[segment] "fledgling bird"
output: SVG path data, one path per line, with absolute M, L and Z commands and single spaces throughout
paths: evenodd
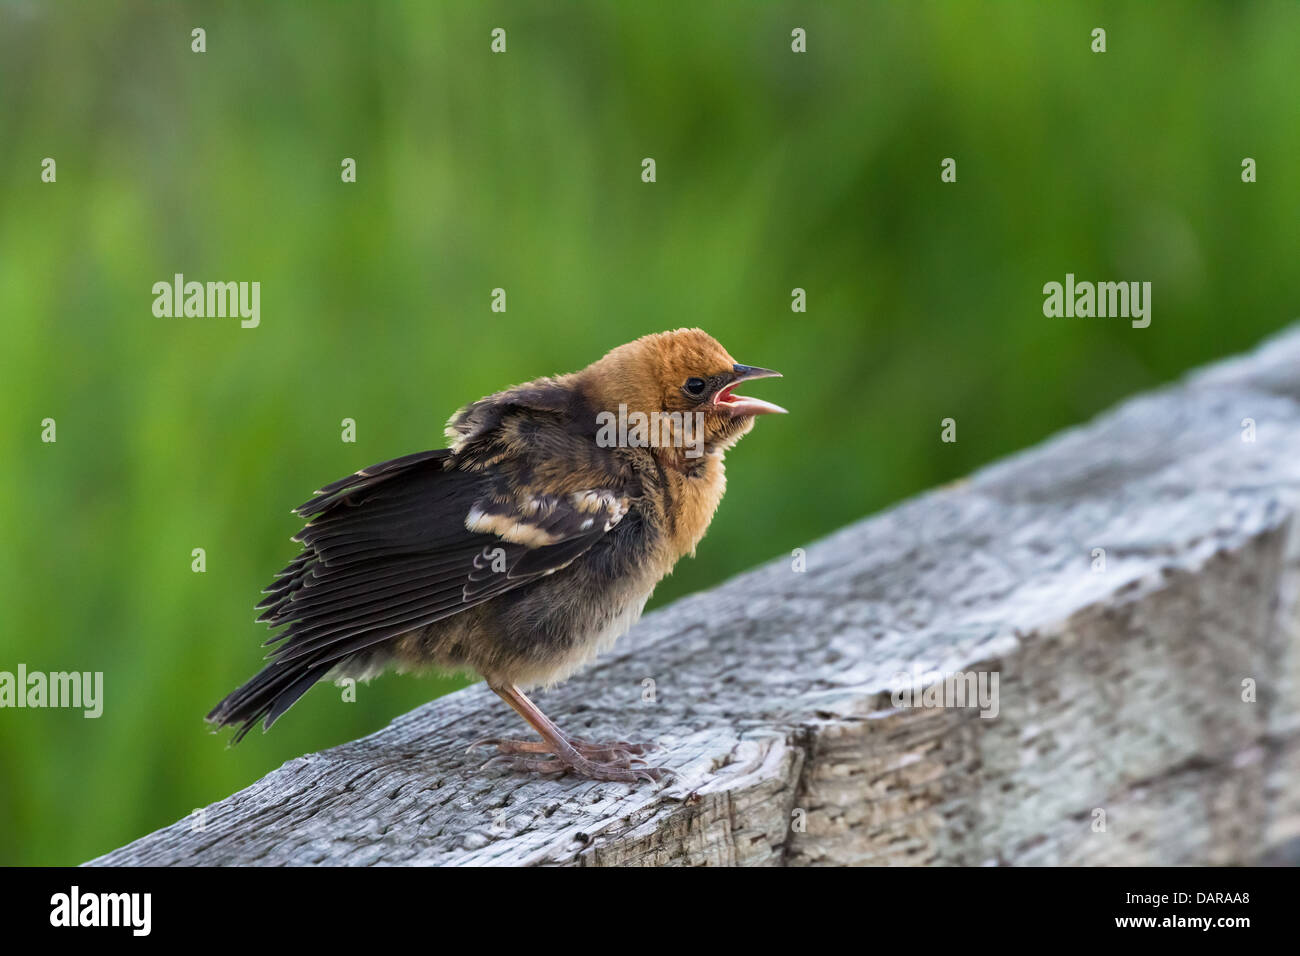
M 265 668 L 206 715 L 215 726 L 238 725 L 236 743 L 260 720 L 268 728 L 319 679 L 370 678 L 386 669 L 475 671 L 540 735 L 541 741 L 485 740 L 520 769 L 547 772 L 571 771 L 591 778 L 631 782 L 663 774 L 638 759 L 651 745 L 588 742 L 563 733 L 524 694 L 525 689 L 564 680 L 636 623 L 655 586 L 703 538 L 725 489 L 723 453 L 752 428 L 756 416 L 786 411 L 768 402 L 734 394 L 737 383 L 780 373 L 737 363 L 715 339 L 697 328 L 648 335 L 614 349 L 582 371 L 518 385 L 467 405 L 449 419 L 449 448 L 416 453 L 372 466 L 326 486 L 294 511 L 309 521 L 296 537 L 304 550 L 268 587 L 260 620 L 286 628 L 266 641 L 275 645 Z M 616 417 L 632 423 L 652 421 L 657 428 L 610 428 Z

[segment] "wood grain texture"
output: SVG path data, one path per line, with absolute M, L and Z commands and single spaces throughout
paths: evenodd
M 1172 387 L 1137 397 L 1093 422 L 808 546 L 804 573 L 785 557 L 649 616 L 591 669 L 538 700 L 563 728 L 580 736 L 660 740 L 677 781 L 633 786 L 477 769 L 486 757 L 463 749 L 479 735 L 519 736 L 518 720 L 480 684 L 423 706 L 369 737 L 295 760 L 207 810 L 201 831 L 191 816 L 96 860 L 92 864 L 554 864 L 563 865 L 1122 864 L 1242 863 L 1292 857 L 1300 839 L 1300 443 L 1300 328 L 1249 355 L 1213 366 Z M 982 719 L 974 708 L 898 708 L 890 694 L 912 670 L 998 674 L 998 716 Z M 1246 678 L 1257 683 L 1256 702 L 1241 699 Z M 1256 441 L 1241 439 L 1246 418 L 1255 421 Z M 1093 570 L 1095 548 L 1105 548 L 1105 571 Z M 654 701 L 642 699 L 647 678 L 654 681 Z

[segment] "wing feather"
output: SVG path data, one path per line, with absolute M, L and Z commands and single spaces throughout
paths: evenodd
M 294 511 L 310 521 L 295 537 L 304 548 L 276 577 L 257 606 L 260 620 L 280 630 L 267 639 L 270 661 L 258 675 L 226 698 L 207 717 L 219 725 L 239 724 L 238 741 L 260 720 L 267 729 L 303 693 L 338 664 L 374 646 L 459 613 L 569 565 L 618 523 L 630 507 L 627 495 L 618 488 L 595 488 L 566 493 L 539 494 L 517 487 L 507 455 L 480 453 L 476 461 L 492 461 L 492 467 L 457 468 L 449 449 L 416 453 L 372 466 L 326 485 Z M 518 462 L 517 473 L 530 474 L 528 462 Z

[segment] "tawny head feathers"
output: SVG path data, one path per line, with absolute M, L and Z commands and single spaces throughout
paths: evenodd
M 739 364 L 715 338 L 699 329 L 681 329 L 647 335 L 616 348 L 579 374 L 580 384 L 598 410 L 616 412 L 623 406 L 628 412 L 702 414 L 711 441 L 734 440 L 750 428 L 754 415 L 785 411 L 772 403 L 733 394 L 734 387 L 743 380 L 780 375 L 768 370 Z
M 620 403 L 635 411 L 683 411 L 696 407 L 698 396 L 691 398 L 685 390 L 688 381 L 695 379 L 706 382 L 724 377 L 733 371 L 735 361 L 713 337 L 698 329 L 680 329 L 647 335 L 613 349 L 581 373 L 589 394 L 597 403 L 615 409 Z

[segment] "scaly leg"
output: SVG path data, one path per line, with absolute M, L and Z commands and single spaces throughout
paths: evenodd
M 490 745 L 495 745 L 500 753 L 484 766 L 503 758 L 509 758 L 512 768 L 542 773 L 558 773 L 569 771 L 594 779 L 622 782 L 657 781 L 670 772 L 660 768 L 646 767 L 634 756 L 646 753 L 653 745 L 622 742 L 595 743 L 567 736 L 530 700 L 512 684 L 497 685 L 489 681 L 489 687 L 504 700 L 542 737 L 542 741 L 521 741 L 487 738 L 473 742 L 469 749 Z M 552 754 L 551 758 L 524 756 L 534 754 Z

